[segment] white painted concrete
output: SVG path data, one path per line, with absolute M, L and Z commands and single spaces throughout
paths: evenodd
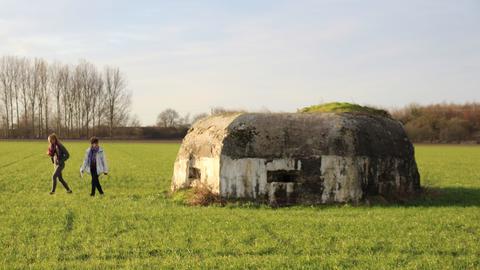
M 219 193 L 219 164 L 220 166 L 219 158 L 201 157 L 203 158 L 191 159 L 180 159 L 175 162 L 174 167 L 174 172 L 172 184 L 172 190 L 187 188 L 195 185 L 201 183 L 209 186 L 214 193 Z M 200 170 L 200 179 L 196 179 L 193 181 L 189 177 L 189 169 L 191 166 Z
M 323 203 L 330 202 L 343 202 L 352 201 L 357 202 L 361 200 L 363 193 L 361 187 L 361 183 L 360 179 L 366 163 L 368 163 L 368 159 L 364 157 L 352 157 L 332 156 L 324 155 L 321 160 L 321 176 L 324 180 L 324 188 L 321 199 Z
M 181 159 L 175 162 L 172 190 L 194 186 L 199 183 L 207 184 L 215 193 L 227 198 L 255 198 L 267 196 L 274 191 L 276 183 L 267 183 L 267 172 L 281 170 L 301 170 L 302 166 L 301 162 L 289 158 L 268 160 L 260 158 L 251 158 L 233 159 L 223 154 L 220 158 L 205 157 L 194 159 Z M 362 184 L 370 169 L 371 163 L 369 157 L 350 157 L 330 155 L 323 155 L 321 159 L 321 164 L 318 170 L 323 181 L 323 191 L 320 195 L 322 203 L 345 202 L 358 202 L 363 198 Z M 397 170 L 400 160 L 385 159 L 376 163 L 378 167 L 373 171 L 384 171 L 388 168 Z M 188 175 L 190 165 L 200 170 L 201 178 L 193 182 Z M 401 186 L 401 182 L 407 180 L 397 174 L 391 181 L 397 186 Z M 289 194 L 294 192 L 294 184 L 289 182 L 288 189 Z M 379 178 L 380 174 L 375 176 Z

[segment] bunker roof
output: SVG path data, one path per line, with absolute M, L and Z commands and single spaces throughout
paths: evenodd
M 224 155 L 234 158 L 250 158 L 302 157 L 327 155 L 348 156 L 393 157 L 407 157 L 413 153 L 413 148 L 409 141 L 401 123 L 391 118 L 372 114 L 342 113 L 234 113 L 210 116 L 195 123 L 185 138 L 178 156 L 192 155 L 198 157 L 212 157 Z

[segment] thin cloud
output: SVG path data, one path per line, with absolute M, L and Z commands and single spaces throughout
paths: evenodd
M 480 37 L 477 32 L 480 21 L 480 7 L 474 0 L 452 3 L 433 1 L 410 1 L 387 3 L 380 1 L 311 1 L 293 2 L 289 1 L 193 2 L 144 2 L 140 4 L 127 1 L 50 1 L 32 2 L 20 1 L 2 1 L 0 13 L 0 53 L 25 55 L 69 62 L 86 59 L 100 65 L 117 65 L 127 75 L 134 94 L 133 110 L 145 124 L 154 123 L 156 114 L 166 107 L 174 107 L 183 113 L 208 111 L 212 106 L 238 107 L 257 110 L 265 106 L 275 111 L 292 111 L 299 107 L 321 101 L 344 100 L 387 107 L 412 102 L 426 103 L 445 100 L 457 101 L 479 100 L 480 70 Z

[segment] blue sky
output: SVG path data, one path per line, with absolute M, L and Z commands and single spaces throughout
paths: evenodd
M 252 110 L 294 111 L 300 107 L 312 104 L 338 100 L 385 107 L 398 107 L 413 102 L 419 103 L 480 101 L 480 0 L 444 1 L 440 0 L 392 1 L 334 0 L 316 1 L 141 1 L 45 1 L 0 0 L 0 54 L 40 57 L 72 64 L 83 58 L 100 66 L 107 65 L 118 66 L 128 77 L 129 87 L 133 93 L 132 111 L 140 118 L 143 124 L 153 124 L 158 113 L 166 108 L 172 107 L 183 113 L 200 113 L 216 106 Z

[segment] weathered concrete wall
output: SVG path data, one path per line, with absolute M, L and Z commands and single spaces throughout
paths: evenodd
M 407 180 L 416 177 L 416 167 L 412 164 L 405 164 L 404 160 L 394 159 L 371 159 L 367 157 L 355 157 L 329 156 L 325 155 L 317 160 L 277 159 L 273 160 L 248 158 L 235 160 L 222 155 L 220 173 L 220 194 L 227 198 L 249 198 L 255 200 L 268 201 L 275 204 L 279 199 L 280 203 L 295 203 L 318 204 L 342 202 L 351 202 L 358 203 L 368 195 L 381 195 L 386 197 L 401 196 L 414 192 L 416 188 Z M 268 179 L 272 173 L 286 174 L 288 178 Z M 403 169 L 413 166 L 407 170 Z
M 213 192 L 219 193 L 219 188 L 220 178 L 219 180 L 220 163 L 219 158 L 199 157 L 200 158 L 185 159 L 181 158 L 176 161 L 174 165 L 174 173 L 172 181 L 172 189 L 175 190 L 191 187 L 201 183 L 210 187 Z M 192 168 L 198 170 L 198 173 L 192 172 Z
M 235 158 L 255 157 L 274 158 L 281 156 L 290 157 L 317 156 L 328 155 L 351 156 L 386 157 L 411 158 L 413 148 L 400 122 L 384 117 L 367 115 L 323 113 L 280 113 L 270 114 L 250 113 L 238 115 L 228 127 L 228 132 L 224 138 L 222 154 Z
M 214 192 L 219 192 L 220 175 L 219 171 L 220 163 L 220 155 L 223 144 L 223 140 L 227 134 L 228 130 L 228 125 L 240 114 L 230 114 L 228 115 L 220 115 L 203 119 L 197 122 L 189 131 L 183 141 L 175 162 L 171 188 L 174 191 L 179 189 L 186 188 L 201 182 L 211 187 Z M 199 171 L 198 176 L 191 172 L 193 168 Z
M 236 198 L 241 198 L 264 199 L 265 195 L 269 193 L 269 186 L 267 180 L 267 172 L 280 170 L 291 171 L 298 169 L 294 159 L 279 159 L 269 160 L 257 158 L 232 159 L 227 156 L 221 156 L 220 177 L 220 194 L 225 197 Z
M 172 189 L 191 186 L 197 180 L 209 185 L 222 196 L 228 198 L 244 198 L 262 201 L 268 201 L 272 204 L 358 202 L 370 195 L 381 195 L 387 198 L 395 198 L 414 193 L 420 189 L 420 180 L 414 157 L 414 150 L 400 123 L 388 118 L 366 115 L 322 113 L 296 113 L 294 114 L 240 114 L 210 117 L 196 124 L 185 138 L 177 158 L 172 185 Z

